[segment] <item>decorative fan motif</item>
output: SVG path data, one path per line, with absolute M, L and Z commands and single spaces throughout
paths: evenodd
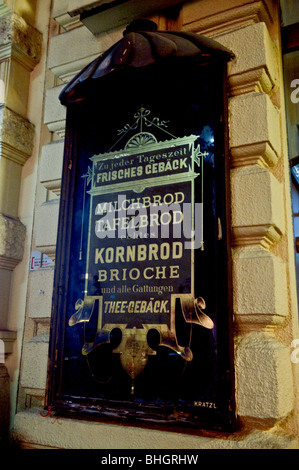
M 125 149 L 136 149 L 140 147 L 157 143 L 157 140 L 153 134 L 145 132 L 141 132 L 137 134 L 136 134 L 131 138 L 130 138 L 125 147 Z

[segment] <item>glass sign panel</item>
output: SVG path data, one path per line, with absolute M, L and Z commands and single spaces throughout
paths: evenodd
M 103 344 L 110 343 L 110 337 L 115 327 L 121 331 L 121 342 L 112 352 L 118 354 L 122 367 L 132 378 L 131 393 L 134 394 L 134 379 L 146 366 L 149 355 L 156 355 L 156 351 L 148 345 L 147 336 L 152 329 L 160 336 L 158 345 L 169 348 L 186 361 L 191 361 L 193 356 L 189 346 L 179 346 L 176 334 L 175 319 L 176 300 L 180 300 L 184 322 L 197 324 L 209 329 L 213 328 L 213 322 L 202 310 L 206 308 L 203 297 L 194 298 L 194 271 L 193 250 L 202 248 L 203 238 L 202 202 L 194 202 L 194 178 L 201 178 L 201 157 L 200 146 L 194 147 L 197 135 L 158 142 L 152 133 L 139 132 L 129 139 L 124 150 L 91 156 L 92 165 L 84 177 L 91 187 L 89 191 L 90 207 L 84 298 L 77 299 L 74 313 L 69 320 L 69 325 L 74 326 L 81 322 L 88 322 L 97 308 L 97 331 L 93 341 L 84 343 L 82 354 L 87 355 Z M 148 115 L 150 111 L 142 108 L 138 113 Z

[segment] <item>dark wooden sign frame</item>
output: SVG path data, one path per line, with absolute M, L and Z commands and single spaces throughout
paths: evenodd
M 58 414 L 80 418 L 165 426 L 174 428 L 236 430 L 234 387 L 230 242 L 230 210 L 226 59 L 207 54 L 189 57 L 170 57 L 138 68 L 126 67 L 85 84 L 83 79 L 77 89 L 68 92 L 66 133 L 52 313 L 47 396 L 46 405 Z M 146 238 L 139 241 L 101 238 L 101 217 L 108 214 L 108 202 L 117 207 L 116 197 L 121 189 L 129 202 L 135 194 L 152 200 L 171 199 L 170 194 L 184 194 L 188 202 L 203 204 L 203 238 L 197 250 L 181 251 L 181 242 L 169 235 L 168 240 Z M 136 276 L 144 271 L 143 256 L 124 259 L 126 250 L 135 245 L 136 251 L 142 242 L 144 250 L 151 249 L 151 258 L 146 258 L 146 278 L 154 281 L 141 284 Z M 158 248 L 167 250 L 171 247 L 178 251 L 171 261 L 164 254 L 164 273 L 154 277 L 154 271 L 161 273 L 161 258 L 156 257 Z M 153 140 L 147 147 L 136 147 L 136 137 Z M 145 173 L 154 169 L 159 176 L 146 180 Z M 172 300 L 171 325 L 166 322 Z M 170 170 L 160 161 L 163 151 Z M 161 285 L 163 296 L 151 293 Z M 143 294 L 133 294 L 132 285 L 137 290 L 143 288 Z M 192 279 L 188 279 L 187 272 L 192 264 Z M 130 267 L 132 271 L 132 282 L 126 276 Z M 185 284 L 185 291 L 179 281 L 179 273 Z M 144 285 L 153 290 L 144 294 Z M 136 177 L 136 161 L 141 175 Z M 146 169 L 145 161 L 153 164 Z M 123 167 L 127 166 L 125 181 Z

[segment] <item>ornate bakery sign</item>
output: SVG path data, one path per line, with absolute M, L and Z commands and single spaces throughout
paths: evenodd
M 227 144 L 226 63 L 229 52 L 213 41 L 188 33 L 133 31 L 129 28 L 123 39 L 88 66 L 64 88 L 59 100 L 67 106 L 66 133 L 56 258 L 49 360 L 47 403 L 52 412 L 101 419 L 106 418 L 223 429 L 234 430 L 233 370 L 230 333 L 230 294 L 229 213 L 227 209 Z
M 89 231 L 85 291 L 84 299 L 78 299 L 75 306 L 76 311 L 69 320 L 70 326 L 89 321 L 96 305 L 98 317 L 96 335 L 93 342 L 85 343 L 82 352 L 86 355 L 105 342 L 110 342 L 110 332 L 116 327 L 122 330 L 122 341 L 113 352 L 119 353 L 122 365 L 132 378 L 132 394 L 134 390 L 134 379 L 145 367 L 148 355 L 157 354 L 147 343 L 147 333 L 152 327 L 160 333 L 159 345 L 169 347 L 187 361 L 193 360 L 191 348 L 180 346 L 177 341 L 175 325 L 176 299 L 180 299 L 183 316 L 186 322 L 199 324 L 209 329 L 213 328 L 213 321 L 202 311 L 206 304 L 202 297 L 194 298 L 194 271 L 193 250 L 203 248 L 202 231 L 202 202 L 195 202 L 194 179 L 198 177 L 202 181 L 202 154 L 195 135 L 158 142 L 152 133 L 141 131 L 130 138 L 123 150 L 92 156 L 92 165 L 84 176 L 91 188 L 88 192 L 90 199 Z M 151 122 L 147 117 L 151 112 L 142 107 L 134 116 L 140 116 L 140 126 Z M 196 198 L 201 201 L 202 195 L 198 193 Z

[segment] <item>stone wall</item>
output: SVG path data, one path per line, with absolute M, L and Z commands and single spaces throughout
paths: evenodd
M 25 329 L 21 367 L 18 411 L 14 420 L 14 438 L 24 447 L 105 448 L 298 448 L 298 365 L 291 362 L 291 341 L 299 337 L 287 148 L 280 38 L 279 2 L 272 0 L 254 1 L 230 0 L 222 3 L 206 0 L 184 2 L 177 19 L 160 13 L 152 17 L 160 28 L 179 29 L 212 37 L 233 51 L 237 57 L 229 65 L 229 127 L 232 233 L 234 324 L 237 410 L 240 428 L 234 435 L 223 435 L 203 432 L 195 436 L 97 423 L 74 421 L 60 418 L 57 422 L 40 415 L 45 394 L 48 340 L 62 165 L 66 110 L 58 101 L 58 95 L 67 82 L 87 64 L 122 37 L 123 27 L 95 35 L 83 25 L 72 6 L 83 7 L 98 2 L 54 0 L 47 65 L 50 72 L 44 91 L 45 99 L 43 121 L 48 133 L 40 150 L 32 243 L 32 248 L 48 256 L 54 263 L 29 273 Z
M 26 226 L 20 216 L 19 209 L 23 172 L 24 167 L 33 154 L 35 135 L 35 124 L 29 118 L 29 98 L 31 75 L 41 58 L 42 35 L 34 26 L 32 21 L 36 14 L 31 1 L 23 2 L 24 7 L 30 3 L 30 14 L 22 16 L 21 11 L 12 9 L 10 2 L 0 1 L 0 8 L 0 294 L 1 298 L 0 307 L 0 339 L 5 349 L 5 363 L 1 364 L 0 387 L 1 391 L 0 410 L 1 417 L 7 416 L 1 423 L 0 441 L 7 438 L 10 409 L 10 386 L 13 381 L 13 370 L 10 366 L 16 345 L 13 344 L 17 338 L 18 326 L 14 320 L 16 312 L 11 311 L 11 297 L 15 295 L 13 288 L 13 278 L 15 270 L 22 260 L 25 252 Z

